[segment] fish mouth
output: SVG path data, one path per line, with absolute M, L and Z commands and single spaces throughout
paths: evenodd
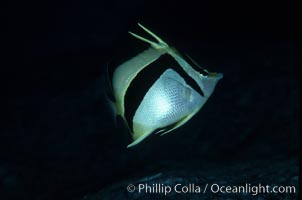
M 215 78 L 215 79 L 219 80 L 223 78 L 223 74 L 221 73 L 215 73 L 209 72 L 207 76 L 211 78 Z

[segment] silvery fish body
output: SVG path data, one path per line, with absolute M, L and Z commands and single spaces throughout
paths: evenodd
M 112 88 L 115 101 L 113 104 L 115 112 L 123 118 L 132 134 L 133 142 L 127 146 L 132 147 L 140 142 L 152 133 L 158 133 L 165 134 L 183 125 L 199 111 L 212 93 L 218 81 L 222 78 L 222 74 L 218 73 L 211 73 L 197 65 L 191 58 L 187 58 L 179 53 L 176 49 L 171 47 L 159 37 L 140 24 L 138 24 L 142 29 L 155 38 L 157 42 L 151 41 L 136 34 L 129 32 L 133 36 L 151 45 L 148 49 L 118 66 L 114 72 L 112 79 Z

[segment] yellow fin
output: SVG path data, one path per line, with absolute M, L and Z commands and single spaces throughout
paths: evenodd
M 172 126 L 174 127 L 160 134 L 160 136 L 162 136 L 172 131 L 186 123 L 193 115 L 188 115 L 186 116 L 175 124 L 176 125 Z
M 153 133 L 151 131 L 150 133 L 144 134 L 135 140 L 130 144 L 126 147 L 128 148 L 132 147 L 136 145 L 142 141 L 147 137 Z

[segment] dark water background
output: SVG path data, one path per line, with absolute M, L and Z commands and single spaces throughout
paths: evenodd
M 34 199 L 40 200 L 63 199 L 81 199 L 84 195 L 104 191 L 98 199 L 127 199 L 163 199 L 157 196 L 129 196 L 118 183 L 130 183 L 133 179 L 148 178 L 155 174 L 165 174 L 156 180 L 173 183 L 174 177 L 181 177 L 182 183 L 193 178 L 218 181 L 234 184 L 242 182 L 293 185 L 298 185 L 298 135 L 300 47 L 297 40 L 297 13 L 294 1 L 202 1 L 124 1 L 120 0 L 104 1 L 8 1 L 2 8 L 1 57 L 1 99 L 0 110 L 1 122 L 0 135 L 0 199 Z M 130 142 L 130 135 L 120 128 L 115 129 L 112 114 L 105 101 L 103 76 L 109 63 L 116 58 L 138 53 L 141 44 L 128 35 L 127 30 L 139 31 L 136 22 L 141 23 L 181 50 L 187 53 L 208 70 L 225 74 L 212 96 L 199 113 L 190 122 L 179 129 L 162 137 L 152 136 L 134 149 L 125 149 Z M 297 195 L 263 195 L 262 199 L 295 199 Z M 118 189 L 108 193 L 116 184 Z M 171 199 L 185 199 L 183 195 Z M 215 199 L 214 195 L 204 199 Z M 196 197 L 186 196 L 190 200 Z M 237 196 L 229 199 L 241 199 Z

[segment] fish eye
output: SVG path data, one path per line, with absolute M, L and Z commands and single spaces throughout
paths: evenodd
M 209 73 L 206 69 L 200 68 L 198 69 L 200 70 L 197 70 L 200 74 L 204 76 L 208 76 L 209 74 Z

